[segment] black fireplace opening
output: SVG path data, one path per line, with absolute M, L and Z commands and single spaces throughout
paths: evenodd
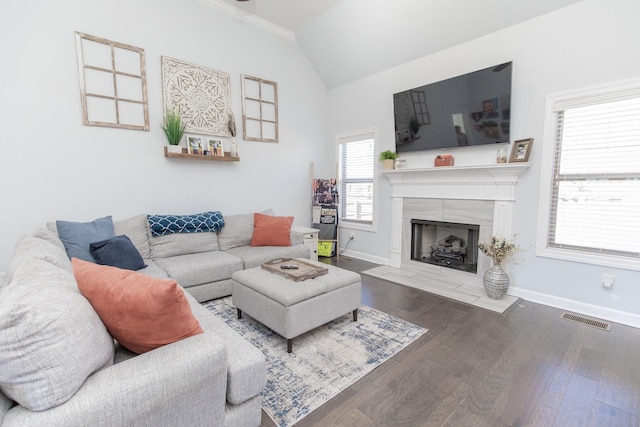
M 417 261 L 472 273 L 477 273 L 479 225 L 412 219 L 411 224 L 411 259 Z

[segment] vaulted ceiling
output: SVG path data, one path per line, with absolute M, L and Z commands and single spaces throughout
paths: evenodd
M 451 47 L 581 1 L 577 0 L 336 0 L 250 0 L 241 2 L 234 0 L 199 0 L 199 1 L 297 42 L 328 88 L 332 88 L 354 81 L 383 70 Z

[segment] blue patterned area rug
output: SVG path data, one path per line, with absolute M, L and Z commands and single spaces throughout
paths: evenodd
M 397 353 L 425 333 L 426 329 L 366 306 L 359 308 L 358 321 L 354 323 L 350 313 L 298 337 L 293 340 L 293 354 L 286 353 L 286 340 L 247 315 L 238 321 L 235 307 L 231 304 L 231 297 L 220 299 L 202 304 L 215 314 L 224 319 L 226 323 L 265 354 L 267 362 L 267 384 L 262 394 L 262 408 L 279 427 L 291 426 Z

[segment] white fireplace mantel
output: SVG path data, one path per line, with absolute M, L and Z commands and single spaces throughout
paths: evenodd
M 512 163 L 482 166 L 446 167 L 439 167 L 420 169 L 400 169 L 384 170 L 383 174 L 390 180 L 393 188 L 391 197 L 421 197 L 451 199 L 490 200 L 514 200 L 514 190 L 518 177 L 532 165 L 529 163 Z
M 391 266 L 400 268 L 403 260 L 402 248 L 403 208 L 404 199 L 411 198 L 434 199 L 473 200 L 493 201 L 493 216 L 492 233 L 504 236 L 510 236 L 513 211 L 513 206 L 515 202 L 515 187 L 519 176 L 530 167 L 531 163 L 510 163 L 481 166 L 443 167 L 419 169 L 402 169 L 386 170 L 382 173 L 388 178 L 392 186 L 391 205 L 392 213 L 390 259 Z

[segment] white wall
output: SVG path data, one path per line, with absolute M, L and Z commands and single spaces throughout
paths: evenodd
M 296 216 L 295 224 L 309 225 L 311 221 L 311 163 L 315 163 L 316 176 L 332 176 L 334 168 L 332 138 L 328 132 L 328 92 L 296 44 L 232 18 L 193 0 L 88 1 L 84 0 L 37 1 L 3 0 L 0 9 L 3 18 L 0 27 L 0 125 L 3 130 L 0 146 L 0 272 L 7 268 L 14 243 L 21 234 L 29 233 L 51 220 L 89 221 L 106 214 L 120 220 L 141 213 L 194 213 L 206 210 L 220 210 L 224 214 L 247 213 L 272 207 L 277 214 Z M 160 59 L 164 55 L 230 73 L 231 103 L 241 133 L 240 74 L 248 74 L 278 82 L 280 144 L 238 141 L 240 162 L 187 161 L 163 158 L 163 146 L 167 143 L 159 125 L 162 119 L 162 89 Z M 145 49 L 150 123 L 149 132 L 86 126 L 82 124 L 74 31 L 82 32 Z
M 640 56 L 638 52 L 640 4 L 637 0 L 585 0 L 576 4 L 518 25 L 334 89 L 330 91 L 331 133 L 376 126 L 380 128 L 380 140 L 376 152 L 394 148 L 394 138 L 392 94 L 401 91 L 508 61 L 513 61 L 513 88 L 511 110 L 511 140 L 535 138 L 531 156 L 532 168 L 521 176 L 517 186 L 514 228 L 521 246 L 526 252 L 520 255 L 518 264 L 511 266 L 512 292 L 525 298 L 580 311 L 640 326 L 640 272 L 542 258 L 535 256 L 535 247 L 542 145 L 553 141 L 543 141 L 545 97 L 552 93 L 637 77 L 640 73 Z M 349 243 L 349 250 L 362 257 L 382 261 L 388 259 L 390 242 L 390 185 L 386 178 L 377 173 L 378 220 L 376 232 L 357 231 L 356 240 Z M 468 148 L 452 151 L 457 165 L 495 164 L 496 146 Z M 404 153 L 408 168 L 432 167 L 436 152 Z M 603 272 L 610 272 L 616 275 L 615 285 L 609 291 L 601 286 Z M 341 238 L 345 241 L 350 230 L 342 230 Z

